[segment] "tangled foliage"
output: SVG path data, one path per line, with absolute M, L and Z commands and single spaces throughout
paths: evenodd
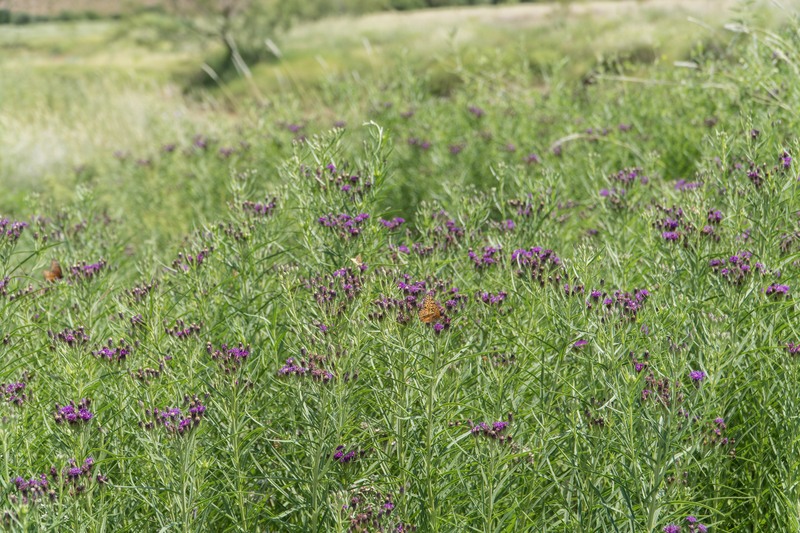
M 800 184 L 790 121 L 732 118 L 731 109 L 687 127 L 703 140 L 696 175 L 667 180 L 668 154 L 652 153 L 647 126 L 621 119 L 591 125 L 576 141 L 501 161 L 485 158 L 494 187 L 477 188 L 461 181 L 440 186 L 439 201 L 414 203 L 413 214 L 385 211 L 403 167 L 412 158 L 465 158 L 488 152 L 490 122 L 503 126 L 500 107 L 472 101 L 450 125 L 475 134 L 450 146 L 414 137 L 395 154 L 389 133 L 374 123 L 355 134 L 368 136 L 364 152 L 354 156 L 343 128 L 297 140 L 274 180 L 246 171 L 233 172 L 226 199 L 230 208 L 156 260 L 133 261 L 117 231 L 126 221 L 112 220 L 88 198 L 53 215 L 35 213 L 23 222 L 0 216 L 0 354 L 4 357 L 0 429 L 3 527 L 15 531 L 98 530 L 265 531 L 647 531 L 792 531 L 799 521 L 794 466 L 800 455 L 793 422 L 800 414 L 795 295 L 798 284 L 797 242 Z M 191 150 L 206 151 L 209 141 L 197 137 Z M 63 276 L 53 277 L 53 259 L 61 265 Z M 503 141 L 506 156 L 517 148 Z

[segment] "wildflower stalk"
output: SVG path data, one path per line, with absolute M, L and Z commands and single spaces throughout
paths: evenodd
M 433 531 L 437 530 L 438 522 L 438 511 L 436 491 L 434 487 L 436 469 L 433 464 L 434 442 L 434 427 L 435 423 L 434 412 L 434 405 L 438 400 L 436 393 L 439 377 L 440 366 L 439 359 L 439 354 L 440 348 L 438 340 L 435 340 L 433 344 L 433 351 L 429 371 L 429 382 L 426 412 L 426 420 L 427 424 L 425 440 L 426 452 L 425 458 L 427 491 L 427 507 L 426 512 L 428 519 L 428 527 Z
M 232 441 L 233 457 L 234 466 L 236 474 L 236 486 L 237 502 L 239 513 L 239 519 L 244 530 L 248 530 L 248 517 L 245 506 L 245 495 L 244 476 L 242 462 L 242 453 L 241 436 L 242 426 L 244 419 L 239 411 L 240 392 L 235 385 L 228 393 L 233 396 L 231 406 L 227 416 L 232 432 L 230 433 Z
M 10 480 L 9 467 L 8 442 L 9 432 L 8 427 L 9 423 L 2 423 L 2 436 L 3 454 L 4 476 L 4 480 Z
M 194 457 L 195 443 L 195 432 L 190 431 L 188 435 L 182 437 L 175 435 L 173 438 L 178 440 L 180 452 L 180 468 L 179 472 L 181 485 L 180 502 L 182 530 L 186 533 L 192 530 L 191 524 L 192 494 L 192 485 L 194 469 L 192 465 L 196 464 L 196 458 Z

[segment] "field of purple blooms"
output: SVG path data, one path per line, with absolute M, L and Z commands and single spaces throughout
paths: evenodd
M 0 528 L 10 531 L 531 532 L 788 532 L 800 529 L 800 387 L 798 311 L 793 301 L 800 282 L 800 166 L 796 35 L 787 31 L 730 43 L 731 57 L 697 56 L 694 70 L 652 69 L 653 84 L 629 85 L 597 76 L 572 84 L 552 78 L 546 92 L 526 87 L 521 78 L 479 77 L 445 97 L 432 95 L 426 81 L 406 71 L 391 85 L 325 81 L 330 123 L 283 118 L 291 108 L 257 109 L 262 125 L 221 142 L 201 133 L 180 142 L 155 144 L 149 154 L 116 153 L 110 166 L 124 185 L 115 196 L 90 163 L 77 170 L 76 201 L 59 208 L 31 201 L 0 221 Z M 419 318 L 426 298 L 433 301 L 429 319 Z M 756 35 L 738 24 L 735 35 Z M 196 227 L 181 239 L 181 227 Z

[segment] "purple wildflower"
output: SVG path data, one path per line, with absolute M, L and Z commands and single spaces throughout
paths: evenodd
M 769 297 L 771 296 L 777 298 L 784 296 L 788 296 L 790 288 L 788 285 L 777 284 L 773 284 L 768 287 L 764 290 L 765 295 Z
M 469 111 L 474 115 L 479 118 L 485 115 L 485 111 L 475 106 L 470 106 Z
M 695 383 L 699 383 L 703 381 L 707 376 L 703 371 L 691 371 L 689 374 L 690 379 Z
M 781 155 L 780 160 L 781 166 L 785 169 L 787 169 L 791 167 L 792 158 L 791 157 L 786 151 L 783 151 Z
M 402 225 L 406 221 L 402 218 L 396 217 L 390 221 L 382 219 L 379 219 L 379 221 L 388 231 L 392 231 L 396 229 Z

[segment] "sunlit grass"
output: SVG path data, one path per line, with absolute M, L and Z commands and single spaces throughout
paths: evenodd
M 153 17 L 87 26 L 25 28 L 3 45 L 0 72 L 0 490 L 1 529 L 12 531 L 199 531 L 525 533 L 796 532 L 800 524 L 796 478 L 800 381 L 796 296 L 800 281 L 800 180 L 796 28 L 769 35 L 770 11 L 735 38 L 721 30 L 729 4 L 597 2 L 588 7 L 545 5 L 446 10 L 319 21 L 275 38 L 283 57 L 252 66 L 256 88 L 227 70 L 217 87 L 187 80 L 215 51 L 196 42 L 176 46 L 146 28 Z M 684 19 L 690 11 L 713 19 L 711 32 Z M 673 59 L 692 60 L 690 67 L 673 68 Z M 437 304 L 420 316 L 425 297 Z

